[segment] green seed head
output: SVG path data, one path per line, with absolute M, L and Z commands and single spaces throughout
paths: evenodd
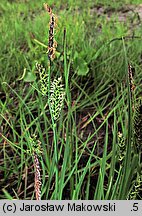
M 42 65 L 38 63 L 36 63 L 36 67 L 38 72 L 39 72 L 40 82 L 40 90 L 42 94 L 43 95 L 47 95 L 48 89 L 48 74 L 46 70 L 43 66 L 44 65 Z
M 55 80 L 51 83 L 50 94 L 50 101 L 51 109 L 54 120 L 57 120 L 59 116 L 63 105 L 65 94 L 65 93 L 62 83 L 62 78 L 60 77 L 57 79 L 53 79 Z

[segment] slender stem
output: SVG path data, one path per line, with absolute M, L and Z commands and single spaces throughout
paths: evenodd
M 70 137 L 69 133 L 69 129 L 72 130 L 72 121 L 71 117 L 72 119 L 71 112 L 71 96 L 69 86 L 69 73 L 70 63 L 67 63 L 67 48 L 66 33 L 66 29 L 64 29 L 63 42 L 64 58 L 64 68 L 65 84 L 65 90 L 67 98 L 68 114 L 68 119 L 66 127 L 67 127 L 66 130 L 66 136 L 69 137 Z M 70 152 L 70 156 L 68 160 L 69 160 L 70 167 L 69 168 L 71 173 L 73 160 L 72 154 L 73 150 L 73 146 L 72 142 L 67 139 L 66 140 L 66 144 L 71 145 L 69 146 Z M 73 175 L 70 179 L 70 189 L 71 187 L 70 193 L 70 197 L 74 196 L 73 195 L 74 187 L 74 179 Z
M 48 71 L 48 99 L 49 109 L 51 117 L 53 132 L 53 136 L 54 148 L 55 164 L 55 195 L 54 199 L 58 199 L 58 184 L 59 180 L 58 165 L 58 148 L 57 133 L 57 128 L 56 123 L 53 117 L 52 108 L 51 110 L 50 95 L 50 91 L 51 75 L 51 60 L 49 60 Z

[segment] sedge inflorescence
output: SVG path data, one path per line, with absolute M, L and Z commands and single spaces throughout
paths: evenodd
M 40 88 L 42 95 L 46 95 L 48 91 L 48 74 L 46 70 L 43 66 L 42 64 L 41 66 L 41 64 L 37 62 L 36 64 L 36 68 L 39 74 L 40 82 L 39 80 L 40 84 Z
M 49 27 L 49 31 L 48 46 L 48 57 L 49 61 L 54 60 L 55 56 L 56 46 L 57 48 L 57 42 L 55 41 L 54 34 L 55 29 L 56 25 L 56 21 L 57 19 L 55 15 L 52 11 L 52 9 L 47 5 L 49 4 L 44 4 L 44 6 L 45 10 L 49 13 L 50 17 Z
M 35 182 L 34 180 L 35 192 L 36 200 L 40 200 L 41 198 L 41 186 L 42 184 L 41 180 L 40 167 L 39 157 L 40 157 L 42 152 L 41 148 L 41 144 L 39 140 L 37 140 L 37 138 L 34 134 L 31 138 L 30 136 L 30 149 L 31 147 L 30 152 L 32 153 L 33 159 L 34 162 L 33 162 L 35 170 Z
M 48 100 L 50 104 L 51 112 L 52 116 L 54 120 L 57 120 L 59 116 L 63 105 L 65 93 L 62 82 L 62 77 L 56 78 L 52 81 L 51 79 L 49 84 L 49 77 L 48 70 L 45 69 L 42 64 L 38 63 L 36 63 L 36 68 L 39 74 L 40 91 L 42 95 L 47 96 L 49 97 Z M 55 57 L 55 53 L 57 45 L 57 43 L 55 40 L 54 36 L 54 32 L 56 25 L 56 17 L 53 13 L 51 8 L 46 4 L 44 4 L 45 9 L 48 13 L 50 16 L 49 29 L 48 48 L 48 58 L 49 62 L 48 66 L 50 70 L 51 62 L 52 61 L 53 61 Z M 50 89 L 49 87 L 50 85 Z
M 57 119 L 59 116 L 62 108 L 65 95 L 64 89 L 62 83 L 61 84 L 62 80 L 62 77 L 57 78 L 59 79 L 53 79 L 55 80 L 51 83 L 51 87 L 50 92 L 51 93 L 50 98 L 51 110 L 54 120 L 58 120 Z

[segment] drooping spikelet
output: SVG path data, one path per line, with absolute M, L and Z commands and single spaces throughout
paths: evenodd
M 36 140 L 36 136 L 34 134 L 32 138 L 31 136 L 30 139 L 31 149 L 30 150 L 33 156 L 34 160 L 35 176 L 34 184 L 35 186 L 35 192 L 36 200 L 41 200 L 41 187 L 42 183 L 41 182 L 40 167 L 39 157 L 41 156 L 41 148 L 40 143 L 41 145 L 40 141 Z
M 50 17 L 49 27 L 49 31 L 48 46 L 48 57 L 49 61 L 50 61 L 54 60 L 55 56 L 56 46 L 57 48 L 57 42 L 55 40 L 54 35 L 55 35 L 54 33 L 56 25 L 56 21 L 57 19 L 53 12 L 52 13 L 52 9 L 46 4 L 44 4 L 44 6 L 45 10 L 49 13 Z
M 134 119 L 133 123 L 134 125 L 133 124 L 134 132 L 134 147 L 137 153 L 142 151 L 142 100 L 140 99 L 135 108 Z
M 132 68 L 132 67 L 129 63 L 128 66 L 128 77 L 130 89 L 130 94 L 132 107 L 133 112 L 135 108 L 134 99 L 134 92 L 135 88 L 133 76 L 134 74 L 134 68 Z
M 62 79 L 61 77 L 57 79 L 53 79 L 55 80 L 51 83 L 51 87 L 50 92 L 51 93 L 50 98 L 51 109 L 52 115 L 54 119 L 54 120 L 58 120 L 57 119 L 59 116 L 63 105 L 65 94 L 64 89 L 62 83 Z
M 126 152 L 126 144 L 125 139 L 122 133 L 118 132 L 118 159 L 120 162 L 121 164 L 124 159 Z
M 38 157 L 36 153 L 34 153 L 34 160 L 35 174 L 35 186 L 36 200 L 41 200 L 41 182 L 40 169 L 40 165 Z
M 132 66 L 129 64 L 128 67 L 128 72 L 129 82 L 131 94 L 133 93 L 131 92 L 133 92 L 135 88 L 133 76 Z
M 134 182 L 133 186 L 129 195 L 128 199 L 131 200 L 141 199 L 140 195 L 142 191 L 142 181 L 139 175 L 138 175 L 135 181 Z
M 48 89 L 48 74 L 46 70 L 43 66 L 44 65 L 42 65 L 37 62 L 36 64 L 36 68 L 39 73 L 39 77 L 40 81 L 39 80 L 40 84 L 40 90 L 42 94 L 43 95 L 47 95 Z

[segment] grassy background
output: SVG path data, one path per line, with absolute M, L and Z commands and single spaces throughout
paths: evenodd
M 135 187 L 141 179 L 139 154 L 134 154 L 133 133 L 133 117 L 127 73 L 128 61 L 135 69 L 134 79 L 135 85 L 135 100 L 141 96 L 142 65 L 142 29 L 141 18 L 137 10 L 141 1 L 99 1 L 67 1 L 47 1 L 58 18 L 58 24 L 56 28 L 57 56 L 53 64 L 51 72 L 51 78 L 63 76 L 66 95 L 65 103 L 60 118 L 57 123 L 56 138 L 48 107 L 47 99 L 32 87 L 37 85 L 38 79 L 33 82 L 26 82 L 21 78 L 25 67 L 30 76 L 35 76 L 35 61 L 41 62 L 47 68 L 47 57 L 46 48 L 35 41 L 34 38 L 47 46 L 48 40 L 48 30 L 49 16 L 43 8 L 44 1 L 23 1 L 11 1 L 1 0 L 0 7 L 0 29 L 1 33 L 0 48 L 0 98 L 0 136 L 0 174 L 1 178 L 0 187 L 0 198 L 35 199 L 33 157 L 27 152 L 30 148 L 30 138 L 33 134 L 37 134 L 37 140 L 41 141 L 42 153 L 40 159 L 42 182 L 42 199 L 130 199 L 141 198 L 140 193 L 135 191 Z M 119 147 L 120 141 L 117 133 L 121 133 L 124 144 L 124 150 Z M 63 37 L 64 27 L 67 33 L 66 38 L 67 46 L 63 48 Z M 78 75 L 81 71 L 87 72 L 85 76 Z M 63 56 L 63 51 L 67 53 L 67 57 Z M 55 149 L 55 137 L 57 144 Z M 55 163 L 58 156 L 58 164 Z

